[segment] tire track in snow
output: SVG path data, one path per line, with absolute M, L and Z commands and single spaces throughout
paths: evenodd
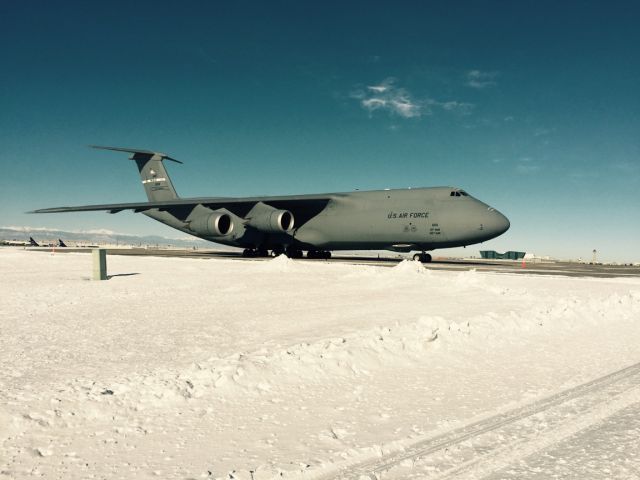
M 573 428 L 560 427 L 564 432 L 563 438 L 596 422 L 629 404 L 638 401 L 636 397 L 617 402 L 611 400 L 640 385 L 640 378 L 633 378 L 640 375 L 640 362 L 635 364 L 521 407 L 502 413 L 413 444 L 403 450 L 345 467 L 330 474 L 321 475 L 320 478 L 360 479 L 367 478 L 374 480 L 384 478 L 384 474 L 397 467 L 424 461 L 428 457 L 471 441 L 484 434 L 490 433 L 545 412 L 555 407 L 559 407 L 585 397 L 590 394 L 603 392 L 605 399 L 595 396 L 595 401 L 587 401 L 587 406 L 582 406 L 580 412 L 572 412 L 572 418 L 580 417 Z M 464 471 L 468 471 L 488 456 L 479 453 L 470 461 L 455 465 L 439 474 L 432 472 L 433 477 L 444 478 L 458 478 Z M 593 415 L 585 415 L 585 413 L 604 401 L 611 401 L 609 408 L 605 408 Z M 555 442 L 553 440 L 544 442 L 538 441 L 535 450 L 539 450 Z M 524 448 L 522 453 L 518 457 L 532 453 L 532 448 Z M 505 462 L 499 462 L 498 468 L 503 467 Z M 506 449 L 498 446 L 500 452 Z M 411 471 L 404 470 L 405 476 Z
M 528 434 L 523 435 L 511 432 L 511 441 L 495 446 L 495 450 L 480 454 L 445 472 L 438 480 L 452 479 L 461 480 L 467 478 L 491 478 L 496 472 L 500 478 L 505 478 L 499 472 L 521 459 L 547 449 L 603 421 L 632 405 L 640 404 L 640 391 L 638 381 L 631 376 L 609 385 L 603 389 L 592 392 L 591 398 L 581 397 L 568 402 L 575 411 L 568 415 L 562 415 L 562 404 L 544 412 L 542 419 L 537 419 L 541 428 L 529 428 Z

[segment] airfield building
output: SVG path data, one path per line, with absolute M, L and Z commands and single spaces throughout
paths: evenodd
M 480 251 L 481 257 L 484 259 L 498 259 L 517 260 L 521 259 L 525 257 L 526 252 L 512 251 L 508 251 L 504 253 L 499 253 L 495 251 Z

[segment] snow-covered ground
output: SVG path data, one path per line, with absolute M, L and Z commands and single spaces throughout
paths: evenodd
M 0 478 L 291 478 L 331 478 L 384 469 L 392 478 L 640 478 L 640 367 L 591 385 L 587 382 L 640 362 L 640 278 L 602 279 L 432 271 L 408 260 L 391 268 L 274 259 L 260 262 L 173 258 L 109 256 L 110 281 L 90 281 L 91 255 L 2 249 L 0 253 Z

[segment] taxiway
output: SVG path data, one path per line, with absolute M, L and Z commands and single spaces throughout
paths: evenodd
M 594 277 L 603 278 L 626 277 L 640 277 L 640 266 L 628 265 L 611 265 L 556 261 L 525 261 L 466 259 L 459 259 L 434 256 L 433 262 L 424 264 L 425 268 L 432 270 L 465 271 L 474 270 L 478 271 L 514 274 L 553 275 L 576 277 Z M 273 257 L 257 258 L 244 258 L 240 252 L 219 250 L 201 249 L 114 248 L 107 248 L 107 255 L 123 255 L 215 259 L 228 259 L 238 261 L 266 261 Z M 335 253 L 330 260 L 304 259 L 294 260 L 298 262 L 325 262 L 388 267 L 395 267 L 399 262 L 411 257 L 402 255 L 394 256 L 360 255 L 340 253 Z M 29 250 L 60 253 L 90 253 L 92 249 L 84 248 L 34 248 Z

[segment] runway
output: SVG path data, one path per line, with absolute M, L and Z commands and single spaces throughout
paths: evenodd
M 574 277 L 592 277 L 603 278 L 626 277 L 640 277 L 640 266 L 623 265 L 588 264 L 571 262 L 549 261 L 539 261 L 529 262 L 502 260 L 458 259 L 434 256 L 434 261 L 423 265 L 428 269 L 437 270 L 465 271 L 472 270 L 510 274 L 556 275 Z M 261 262 L 269 260 L 273 257 L 257 258 L 244 258 L 240 252 L 219 250 L 201 249 L 196 250 L 186 249 L 124 248 L 107 248 L 107 255 L 120 255 L 222 259 L 241 261 Z M 387 267 L 393 267 L 403 260 L 410 258 L 410 255 L 393 257 L 387 256 L 368 256 L 335 252 L 330 260 L 303 259 L 295 260 L 299 262 L 324 262 Z M 54 253 L 91 253 L 91 248 L 56 248 Z M 27 248 L 34 251 L 52 252 L 50 248 Z

